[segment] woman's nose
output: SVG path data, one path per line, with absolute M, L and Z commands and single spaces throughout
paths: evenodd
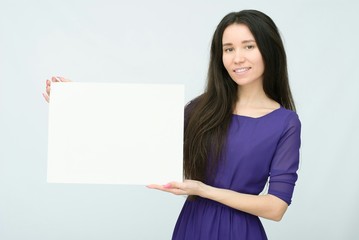
M 234 62 L 236 63 L 240 63 L 245 61 L 245 58 L 243 52 L 239 51 L 236 51 L 235 55 L 234 56 Z

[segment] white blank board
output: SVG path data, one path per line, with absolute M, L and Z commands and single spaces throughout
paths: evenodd
M 111 83 L 71 83 L 53 83 L 51 89 L 51 98 L 49 106 L 48 166 L 47 179 L 49 183 L 83 183 L 106 184 L 126 184 L 145 185 L 153 183 L 166 183 L 170 181 L 182 181 L 183 159 L 183 128 L 184 86 L 175 84 L 133 84 Z

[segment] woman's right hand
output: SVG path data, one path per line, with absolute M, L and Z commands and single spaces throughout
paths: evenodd
M 47 79 L 46 82 L 46 87 L 45 92 L 42 93 L 43 96 L 48 103 L 49 103 L 50 99 L 51 83 L 52 82 L 70 82 L 72 81 L 63 77 L 51 77 L 51 80 Z

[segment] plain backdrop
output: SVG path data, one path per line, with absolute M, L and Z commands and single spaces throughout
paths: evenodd
M 275 21 L 281 32 L 287 52 L 291 85 L 302 124 L 302 144 L 299 176 L 292 203 L 283 219 L 280 223 L 263 220 L 269 239 L 282 240 L 322 239 L 331 240 L 357 239 L 359 235 L 359 186 L 359 136 L 358 119 L 359 115 L 358 72 L 359 35 L 358 30 L 359 14 L 359 2 L 354 0 L 311 1 L 257 0 L 250 1 L 230 0 L 224 1 L 202 0 L 193 1 L 137 0 L 130 1 L 90 0 L 71 0 L 36 1 L 0 0 L 0 240 L 34 239 L 39 240 L 90 240 L 135 239 L 166 240 L 171 238 L 172 230 L 185 198 L 147 189 L 143 186 L 76 184 L 50 184 L 46 182 L 48 117 L 48 106 L 42 97 L 46 79 L 54 75 L 60 75 L 77 81 L 158 83 L 184 83 L 186 88 L 186 101 L 190 100 L 203 90 L 208 62 L 210 41 L 215 28 L 225 14 L 244 9 L 258 9 L 268 14 Z

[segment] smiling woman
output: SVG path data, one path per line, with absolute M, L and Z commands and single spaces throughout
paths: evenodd
M 185 109 L 184 144 L 184 170 L 185 182 L 171 182 L 164 185 L 151 184 L 147 187 L 179 195 L 188 195 L 174 230 L 172 240 L 215 240 L 224 239 L 263 240 L 267 237 L 259 217 L 277 221 L 281 220 L 291 202 L 297 175 L 299 156 L 301 123 L 296 113 L 288 81 L 285 51 L 278 31 L 273 21 L 264 13 L 254 10 L 245 10 L 227 14 L 218 25 L 212 40 L 210 62 L 205 92 L 188 103 Z M 54 77 L 46 82 L 46 90 L 43 96 L 47 102 L 50 98 L 51 82 L 66 82 L 70 80 L 60 77 Z M 269 179 L 269 189 L 267 194 L 260 195 Z
M 176 225 L 172 239 L 204 240 L 227 239 L 259 240 L 268 238 L 258 217 L 262 217 L 276 221 L 281 220 L 291 200 L 297 176 L 299 156 L 301 123 L 296 113 L 288 81 L 285 51 L 276 26 L 268 16 L 256 10 L 244 10 L 227 14 L 218 25 L 212 40 L 210 62 L 205 92 L 190 102 L 185 109 L 184 156 L 184 173 L 186 180 L 182 182 L 173 182 L 163 185 L 149 185 L 148 187 L 179 195 L 190 195 L 184 205 Z M 267 194 L 260 195 L 267 181 L 269 177 L 269 189 Z

